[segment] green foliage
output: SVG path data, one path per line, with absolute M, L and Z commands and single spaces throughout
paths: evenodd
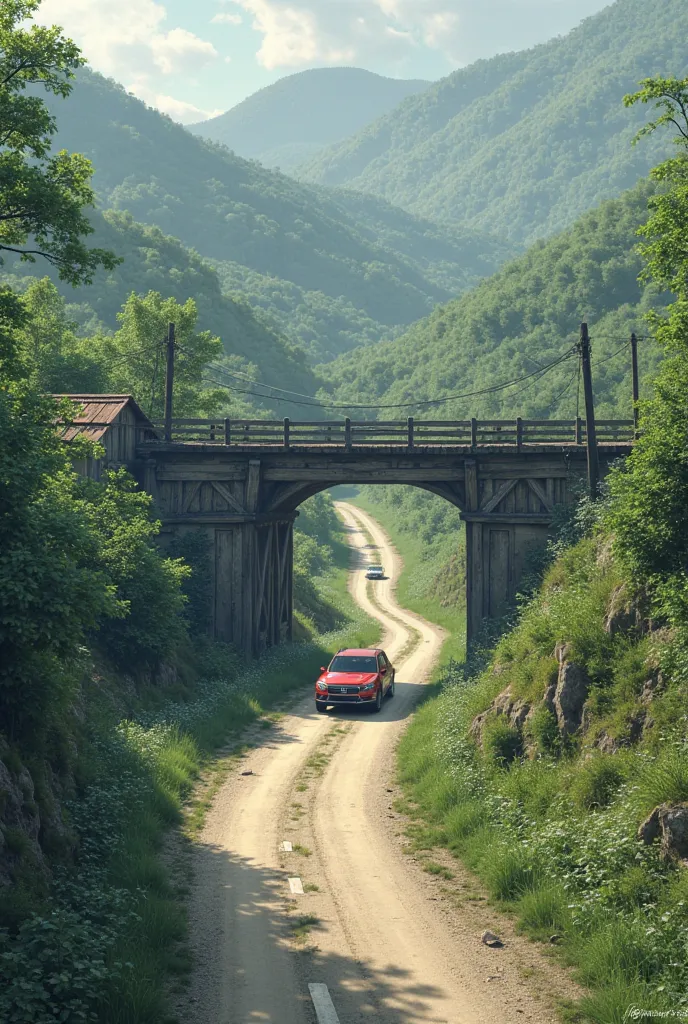
M 214 414 L 223 401 L 225 392 L 219 388 L 208 388 L 205 384 L 208 363 L 219 357 L 222 351 L 221 340 L 207 332 L 197 333 L 198 309 L 194 299 L 188 299 L 183 305 L 172 298 L 164 299 L 158 292 L 149 292 L 146 296 L 130 295 L 118 317 L 120 328 L 113 336 L 102 335 L 91 343 L 90 351 L 97 352 L 99 361 L 108 368 L 111 387 L 118 393 L 133 394 L 150 417 L 161 419 L 164 414 L 165 372 L 165 349 L 163 344 L 170 323 L 175 323 L 177 352 L 173 394 L 175 416 L 185 417 Z
M 649 148 L 630 149 L 629 145 L 642 123 L 640 113 L 621 106 L 620 95 L 634 89 L 640 76 L 657 71 L 682 72 L 686 63 L 684 40 L 688 32 L 688 12 L 683 0 L 669 0 L 650 6 L 643 0 L 618 0 L 565 35 L 523 52 L 502 54 L 455 71 L 349 139 L 318 154 L 300 169 L 301 177 L 328 185 L 342 185 L 380 196 L 415 213 L 443 223 L 456 223 L 530 243 L 566 228 L 591 207 L 635 185 L 667 151 L 666 141 L 657 135 Z
M 79 660 L 78 647 L 100 617 L 114 612 L 114 595 L 105 575 L 97 563 L 97 544 L 84 519 L 84 504 L 78 499 L 76 479 L 54 430 L 55 404 L 41 397 L 29 384 L 3 373 L 0 366 L 0 477 L 3 482 L 0 523 L 0 715 L 11 735 L 43 730 L 68 696 L 72 683 L 71 670 Z
M 97 344 L 93 353 L 90 338 L 117 331 L 122 307 L 133 294 L 149 291 L 174 299 L 183 307 L 192 295 L 197 307 L 199 328 L 221 338 L 226 351 L 220 361 L 226 369 L 310 394 L 317 390 L 317 380 L 306 366 L 304 353 L 257 318 L 242 298 L 233 299 L 223 295 L 217 275 L 209 264 L 158 229 L 136 224 L 129 215 L 109 213 L 92 215 L 96 240 L 117 252 L 125 261 L 113 270 L 97 272 L 92 285 L 81 287 L 77 295 L 53 273 L 53 279 L 67 303 L 64 316 L 78 324 L 76 352 L 69 348 L 67 364 L 59 367 L 67 384 L 80 360 L 92 365 L 102 347 Z M 225 392 L 225 408 L 233 417 L 256 416 L 256 406 L 274 409 L 273 403 L 254 399 L 250 411 L 242 396 Z M 34 280 L 20 275 L 21 266 L 16 264 L 11 267 L 14 273 L 4 275 L 4 280 L 17 290 L 23 290 Z M 68 388 L 61 384 L 56 390 L 80 392 L 82 387 Z M 214 372 L 212 376 L 223 382 L 225 377 Z
M 97 1009 L 105 982 L 117 985 L 125 969 L 122 964 L 107 965 L 107 956 L 117 937 L 111 922 L 115 915 L 110 910 L 108 923 L 94 915 L 61 908 L 44 917 L 34 914 L 22 924 L 15 939 L 10 942 L 8 932 L 0 930 L 0 964 L 2 969 L 3 985 L 0 991 L 0 1013 L 7 1024 L 42 1023 L 63 1021 L 86 1022 L 99 1020 Z
M 64 38 L 57 27 L 22 26 L 37 11 L 41 0 L 5 0 L 0 15 L 0 205 L 3 211 L 0 227 L 0 252 L 18 253 L 24 262 L 34 263 L 39 255 L 56 267 L 62 280 L 75 284 L 90 280 L 98 266 L 114 267 L 116 260 L 111 252 L 86 247 L 82 239 L 92 231 L 83 209 L 94 204 L 94 194 L 91 187 L 92 165 L 81 154 L 71 155 L 64 150 L 51 157 L 48 152 L 57 126 L 44 101 L 34 95 L 26 95 L 27 86 L 38 85 L 55 98 L 69 96 L 74 71 L 85 62 L 73 42 Z
M 129 212 L 136 221 L 159 228 L 206 258 L 232 264 L 235 272 L 279 281 L 274 303 L 266 279 L 246 289 L 252 295 L 259 286 L 274 322 L 293 340 L 314 327 L 328 331 L 308 346 L 319 359 L 351 342 L 361 322 L 379 324 L 380 336 L 397 325 L 411 323 L 491 271 L 503 259 L 505 244 L 469 230 L 455 231 L 415 217 L 374 198 L 311 188 L 234 156 L 228 150 L 197 138 L 113 83 L 82 68 L 67 106 L 60 110 L 59 144 L 92 158 L 98 165 L 96 184 L 100 208 Z M 311 313 L 295 296 L 304 293 L 307 302 L 317 292 L 316 306 L 323 312 Z M 223 337 L 228 351 L 234 350 L 234 339 L 213 325 L 203 324 Z M 128 290 L 143 290 L 137 281 Z
M 64 300 L 48 277 L 38 280 L 32 279 L 22 298 L 29 318 L 19 334 L 26 357 L 34 369 L 36 382 L 40 389 L 48 393 L 107 393 L 109 386 L 107 369 L 102 362 L 76 335 L 77 323 L 70 319 Z
M 521 379 L 571 350 L 571 357 L 541 377 L 537 376 L 503 391 L 453 400 L 432 411 L 408 408 L 418 416 L 453 419 L 482 418 L 550 418 L 573 419 L 582 408 L 577 363 L 572 350 L 581 320 L 588 321 L 591 327 L 596 414 L 600 418 L 630 418 L 632 399 L 630 352 L 624 344 L 634 330 L 642 338 L 647 332 L 643 317 L 649 308 L 665 306 L 666 296 L 655 284 L 638 282 L 643 260 L 635 250 L 637 228 L 647 220 L 647 202 L 655 192 L 656 184 L 644 182 L 631 192 L 588 213 L 570 230 L 532 248 L 460 299 L 438 309 L 397 339 L 350 353 L 320 369 L 337 402 L 381 402 L 380 419 L 407 414 L 404 410 L 385 410 L 384 404 L 424 402 L 489 389 L 498 383 Z M 661 349 L 650 339 L 640 342 L 641 377 L 647 378 L 659 365 Z
M 507 722 L 500 715 L 488 721 L 485 726 L 483 734 L 483 748 L 488 758 L 500 766 L 507 766 L 522 753 L 522 743 L 521 736 L 518 730 Z
M 197 640 L 209 631 L 212 624 L 213 599 L 212 568 L 212 546 L 208 537 L 201 531 L 193 530 L 175 537 L 171 546 L 171 554 L 175 560 L 181 560 L 191 570 L 182 583 L 182 592 L 186 600 L 184 614 L 189 626 L 190 635 Z
M 556 754 L 561 748 L 561 740 L 556 717 L 548 707 L 541 705 L 535 711 L 529 723 L 530 736 L 535 741 L 538 751 L 543 754 Z
M 582 807 L 588 810 L 609 805 L 618 792 L 621 785 L 627 778 L 628 765 L 617 755 L 599 755 L 587 759 L 580 768 L 571 787 L 571 793 L 574 800 Z
M 651 216 L 641 233 L 644 239 L 641 249 L 646 260 L 646 276 L 662 287 L 673 289 L 677 299 L 662 316 L 652 318 L 657 337 L 668 356 L 655 382 L 654 395 L 642 410 L 643 434 L 630 459 L 612 475 L 610 488 L 612 499 L 606 521 L 615 536 L 615 551 L 634 587 L 647 590 L 657 610 L 676 630 L 674 652 L 685 673 L 685 648 L 688 624 L 688 578 L 685 567 L 688 557 L 688 463 L 686 459 L 686 434 L 685 402 L 688 391 L 687 355 L 688 351 L 688 255 L 684 246 L 688 217 L 688 80 L 658 79 L 644 81 L 642 90 L 626 100 L 630 104 L 655 100 L 664 113 L 647 127 L 648 133 L 669 122 L 678 129 L 679 155 L 659 166 L 653 174 L 663 186 L 651 204 Z
M 183 583 L 191 571 L 182 561 L 162 558 L 152 544 L 160 526 L 150 518 L 151 496 L 138 489 L 134 480 L 124 469 L 107 473 L 103 484 L 85 480 L 81 485 L 85 495 L 84 513 L 92 533 L 97 539 L 97 561 L 116 597 L 119 613 L 99 623 L 99 636 L 108 654 L 123 668 L 154 669 L 166 658 L 172 660 L 185 637 Z

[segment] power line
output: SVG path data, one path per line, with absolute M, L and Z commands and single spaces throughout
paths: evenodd
M 593 363 L 596 365 L 600 365 L 615 358 L 625 350 L 627 349 L 630 344 L 630 339 L 627 339 L 623 345 L 617 350 L 613 353 L 600 359 L 593 359 Z
M 564 396 L 570 389 L 579 373 L 579 369 L 577 369 L 567 383 L 564 388 L 550 403 L 549 408 L 554 409 Z
M 576 348 L 572 347 L 555 360 L 537 370 L 512 380 L 474 391 L 449 395 L 442 398 L 412 402 L 394 403 L 333 403 L 321 402 L 301 393 L 293 392 L 260 382 L 252 382 L 256 386 L 260 386 L 286 394 L 294 395 L 307 400 L 302 402 L 287 398 L 280 398 L 248 389 L 241 389 L 212 378 L 204 379 L 206 383 L 213 383 L 236 393 L 247 394 L 264 399 L 283 401 L 289 404 L 334 410 L 365 409 L 387 409 L 420 408 L 441 405 L 461 399 L 493 394 L 534 378 L 539 378 L 568 359 L 576 352 Z M 219 370 L 231 376 L 231 371 Z

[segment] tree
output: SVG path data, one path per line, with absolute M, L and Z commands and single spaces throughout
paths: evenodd
M 205 386 L 206 365 L 222 354 L 222 341 L 208 332 L 196 332 L 198 313 L 195 301 L 191 298 L 182 304 L 172 298 L 164 299 L 158 292 L 150 292 L 145 296 L 131 295 L 118 316 L 121 326 L 114 336 L 102 336 L 92 342 L 92 351 L 106 367 L 114 390 L 132 394 L 151 417 L 162 417 L 164 410 L 165 355 L 164 341 L 170 321 L 176 324 L 177 357 L 174 385 L 174 411 L 177 416 L 196 416 L 200 413 L 213 414 L 224 401 L 224 392 L 219 389 Z
M 607 520 L 614 532 L 617 553 L 634 583 L 647 589 L 661 612 L 676 626 L 688 626 L 688 417 L 688 253 L 688 79 L 645 79 L 639 92 L 625 98 L 626 105 L 654 102 L 662 114 L 641 132 L 641 136 L 668 124 L 677 128 L 678 155 L 656 167 L 652 176 L 662 183 L 662 190 L 650 200 L 651 217 L 640 230 L 643 241 L 639 247 L 646 261 L 645 277 L 674 292 L 676 299 L 663 316 L 656 312 L 649 317 L 655 332 L 667 355 L 655 383 L 654 397 L 642 409 L 642 435 L 626 465 L 611 475 L 612 500 Z
M 32 367 L 34 378 L 40 390 L 47 393 L 103 393 L 109 390 L 109 379 L 104 365 L 95 358 L 86 339 L 77 338 L 75 334 L 76 324 L 69 319 L 64 299 L 48 277 L 33 281 L 23 295 L 23 304 L 27 315 L 23 326 L 18 333 L 28 366 Z
M 26 95 L 27 86 L 42 86 L 47 92 L 64 97 L 69 96 L 74 71 L 85 62 L 75 44 L 64 37 L 58 27 L 21 27 L 38 9 L 41 0 L 2 0 L 0 7 L 0 263 L 2 251 L 18 254 L 24 262 L 34 262 L 41 256 L 58 269 L 60 278 L 73 284 L 91 281 L 97 267 L 115 268 L 119 261 L 112 252 L 98 248 L 88 249 L 82 240 L 93 231 L 83 209 L 94 205 L 94 194 L 91 187 L 92 165 L 84 156 L 62 151 L 50 157 L 51 140 L 56 131 L 56 123 L 42 100 L 34 95 Z

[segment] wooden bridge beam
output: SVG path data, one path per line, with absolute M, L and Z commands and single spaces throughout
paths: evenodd
M 459 508 L 466 525 L 467 583 L 467 632 L 469 643 L 476 638 L 485 620 L 501 616 L 517 594 L 531 551 L 545 544 L 553 508 L 574 498 L 572 480 L 585 474 L 585 449 L 581 446 L 557 447 L 552 445 L 466 449 L 415 449 L 308 450 L 292 446 L 273 450 L 177 443 L 140 445 L 136 467 L 141 484 L 152 494 L 167 536 L 192 530 L 206 532 L 212 554 L 210 569 L 214 595 L 212 633 L 250 656 L 292 638 L 293 524 L 303 499 L 338 483 L 412 484 L 439 494 Z M 601 468 L 628 451 L 631 446 L 609 445 L 602 451 Z

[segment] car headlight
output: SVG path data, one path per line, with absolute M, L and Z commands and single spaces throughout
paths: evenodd
M 328 689 L 327 684 L 319 680 L 316 684 L 316 689 L 320 692 L 327 692 Z
M 371 691 L 375 689 L 375 683 L 373 682 L 369 683 L 362 686 L 360 692 L 367 692 Z

